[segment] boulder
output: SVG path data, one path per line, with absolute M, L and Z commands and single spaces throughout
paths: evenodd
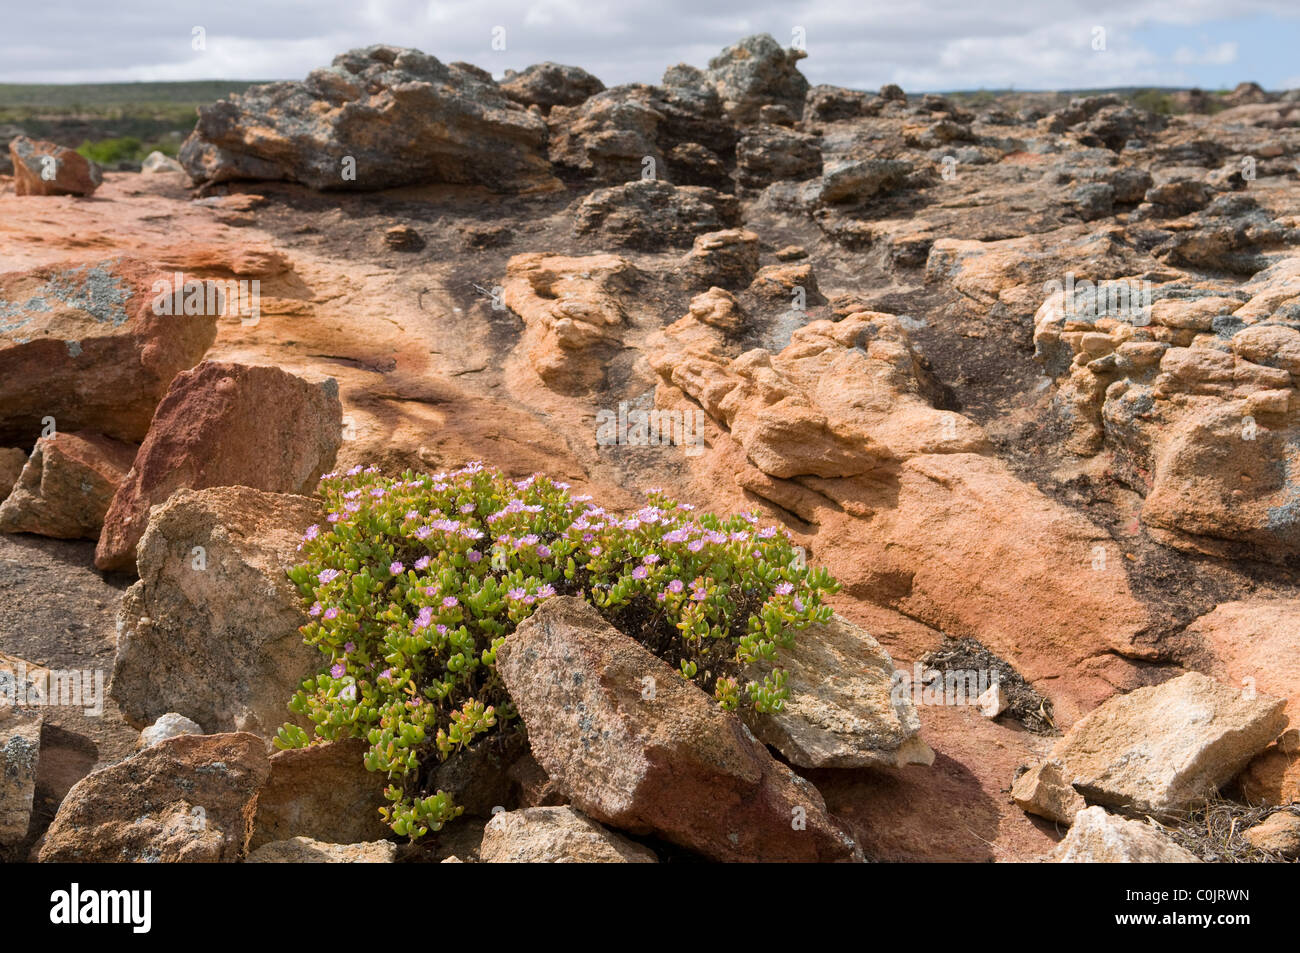
M 235 862 L 243 859 L 248 847 L 258 792 L 270 773 L 263 740 L 250 733 L 187 735 L 167 739 L 120 762 L 91 773 L 76 784 L 63 801 L 36 854 L 39 862 Z
M 739 218 L 737 199 L 708 188 L 695 186 L 676 186 L 660 180 L 638 180 L 622 185 L 593 191 L 578 202 L 574 217 L 574 231 L 579 236 L 595 235 L 614 245 L 647 251 L 659 250 L 665 247 L 685 247 L 691 245 L 696 235 L 734 226 Z
M 537 105 L 545 116 L 556 106 L 576 106 L 606 88 L 598 78 L 578 67 L 563 65 L 548 61 L 530 66 L 519 72 L 507 71 L 505 79 L 500 83 L 500 90 L 508 98 L 525 107 Z
M 779 649 L 776 663 L 787 671 L 790 697 L 781 713 L 763 714 L 744 708 L 744 719 L 759 739 L 777 749 L 785 760 L 799 768 L 900 767 L 907 764 L 932 765 L 935 755 L 919 736 L 920 718 L 909 696 L 894 691 L 894 665 L 889 655 L 872 636 L 837 613 L 828 624 L 814 624 L 798 633 L 793 649 Z M 744 681 L 759 680 L 774 666 L 757 662 L 744 670 Z
M 29 533 L 65 539 L 98 539 L 113 496 L 131 468 L 138 446 L 91 432 L 82 431 L 66 433 L 57 432 L 38 441 L 18 481 L 0 507 L 0 532 Z
M 534 755 L 548 774 L 566 790 L 574 807 L 595 820 L 634 834 L 652 833 L 718 861 L 792 861 L 861 860 L 860 851 L 827 812 L 818 790 L 775 760 L 734 715 L 725 712 L 695 686 L 604 621 L 595 609 L 576 597 L 548 599 L 498 650 L 498 670 L 526 725 Z M 653 694 L 643 691 L 647 682 L 656 686 Z
M 747 37 L 728 47 L 709 61 L 708 78 L 722 99 L 727 114 L 737 123 L 756 122 L 764 105 L 785 105 L 797 119 L 802 116 L 804 101 L 811 86 L 795 65 L 808 54 L 799 48 L 784 49 L 767 33 Z
M 364 768 L 364 754 L 369 746 L 361 738 L 275 752 L 270 759 L 270 778 L 259 796 L 251 843 L 252 847 L 299 836 L 339 843 L 367 842 L 387 839 L 392 833 L 379 815 L 379 808 L 387 803 L 382 795 L 387 778 Z
M 214 183 L 240 179 L 287 180 L 318 189 L 370 191 L 408 185 L 436 183 L 485 186 L 498 192 L 555 188 L 545 155 L 547 132 L 544 120 L 510 99 L 483 71 L 443 63 L 419 50 L 377 45 L 337 55 L 330 67 L 312 71 L 304 81 L 266 84 L 200 108 L 197 125 L 180 150 L 179 160 L 196 183 Z
M 319 502 L 305 497 L 271 494 L 243 487 L 223 487 L 200 490 L 180 490 L 154 510 L 140 546 L 139 579 L 124 595 L 118 614 L 118 643 L 110 693 L 126 717 L 135 724 L 148 724 L 172 711 L 196 721 L 206 732 L 251 731 L 269 739 L 288 718 L 287 702 L 304 678 L 319 669 L 319 652 L 304 643 L 298 629 L 308 621 L 297 591 L 286 575 L 303 531 L 320 518 Z
M 737 143 L 737 178 L 740 184 L 748 188 L 763 188 L 775 181 L 808 179 L 822 173 L 822 158 L 819 141 L 814 136 L 767 124 L 749 128 Z
M 40 196 L 63 195 L 91 196 L 102 183 L 103 177 L 100 166 L 69 148 L 46 141 L 34 140 L 20 135 L 9 142 L 9 153 L 13 168 L 15 193 L 20 196 Z
M 853 160 L 840 160 L 827 165 L 821 174 L 820 187 L 816 194 L 817 200 L 822 203 L 833 204 L 861 202 L 872 198 L 881 193 L 890 191 L 902 185 L 913 170 L 911 164 L 903 160 L 879 158 Z
M 692 250 L 683 261 L 684 269 L 697 284 L 739 289 L 749 284 L 758 269 L 760 251 L 758 235 L 745 229 L 729 229 L 700 235 L 695 238 Z
M 3 702 L 0 706 L 0 848 L 9 847 L 23 841 L 28 832 L 34 800 L 40 751 L 41 728 L 43 720 L 39 713 L 19 710 Z
M 1113 697 L 1073 725 L 1054 747 L 1051 756 L 1063 763 L 1063 777 L 1090 802 L 1139 813 L 1162 815 L 1175 812 L 1214 792 L 1232 778 L 1277 737 L 1286 725 L 1283 700 L 1233 689 L 1193 671 L 1161 684 Z
M 1087 806 L 1085 801 L 1070 785 L 1063 775 L 1063 766 L 1060 761 L 1048 759 L 1027 770 L 1014 781 L 1011 791 L 1012 800 L 1024 811 L 1067 826 L 1072 824 L 1077 813 Z
M 138 442 L 144 437 L 156 407 L 177 373 L 197 363 L 216 337 L 216 314 L 156 314 L 154 305 L 158 283 L 172 280 L 143 262 L 123 257 L 89 264 L 64 263 L 0 275 L 0 441 L 31 446 L 53 417 L 58 431 L 90 430 L 117 439 Z
M 274 493 L 313 493 L 321 475 L 332 466 L 342 439 L 342 411 L 335 379 L 311 382 L 275 367 L 206 362 L 177 376 L 158 410 L 131 470 L 113 498 L 96 551 L 96 566 L 101 569 L 128 569 L 134 564 L 136 545 L 145 530 L 151 506 L 164 502 L 177 490 L 239 485 Z
M 1152 824 L 1123 818 L 1107 813 L 1102 807 L 1089 807 L 1079 812 L 1069 832 L 1052 854 L 1052 860 L 1061 863 L 1200 863 L 1199 858 L 1178 845 Z
M 153 151 L 146 157 L 141 166 L 141 173 L 146 174 L 184 173 L 184 168 L 177 160 L 158 151 Z
M 346 844 L 324 842 L 306 837 L 293 837 L 285 840 L 269 842 L 255 849 L 248 856 L 245 863 L 394 863 L 396 856 L 396 844 L 386 841 Z
M 569 806 L 535 807 L 495 814 L 485 827 L 479 859 L 485 863 L 654 863 L 658 860 L 652 851 L 596 823 Z

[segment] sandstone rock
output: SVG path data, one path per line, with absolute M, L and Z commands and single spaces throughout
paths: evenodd
M 415 229 L 405 225 L 399 225 L 387 229 L 384 234 L 384 242 L 387 247 L 400 251 L 417 251 L 425 246 L 425 241 Z
M 620 299 L 637 285 L 640 273 L 624 258 L 611 254 L 576 257 L 530 254 L 512 257 L 509 261 L 501 300 L 525 321 L 523 346 L 532 367 L 548 386 L 566 393 L 580 392 L 600 385 L 605 379 L 604 365 L 621 344 L 621 330 L 627 319 Z
M 144 160 L 141 167 L 141 173 L 146 174 L 184 173 L 184 167 L 176 160 L 158 151 L 153 151 Z
M 386 804 L 382 792 L 387 782 L 383 775 L 367 771 L 362 760 L 368 746 L 363 739 L 343 741 L 275 752 L 270 759 L 270 777 L 259 796 L 251 841 L 252 848 L 299 836 L 322 840 L 333 838 L 329 843 L 360 843 L 387 839 L 392 834 L 377 811 Z
M 38 441 L 18 481 L 5 501 L 0 504 L 0 532 L 31 533 L 65 539 L 85 538 L 97 540 L 113 496 L 131 468 L 137 449 L 136 445 L 90 432 L 55 433 Z
M 854 119 L 878 114 L 883 103 L 880 99 L 867 92 L 828 85 L 818 85 L 811 88 L 805 97 L 804 114 L 807 119 L 829 122 Z
M 693 248 L 684 261 L 685 270 L 698 283 L 725 288 L 742 288 L 750 282 L 758 269 L 759 255 L 759 238 L 755 233 L 741 228 L 701 234 L 695 238 Z
M 1012 800 L 1024 811 L 1064 825 L 1072 824 L 1077 813 L 1087 806 L 1085 801 L 1070 785 L 1062 774 L 1063 766 L 1059 760 L 1046 760 L 1031 768 L 1014 781 L 1011 791 Z
M 547 119 L 550 132 L 549 157 L 556 166 L 605 182 L 626 182 L 647 176 L 653 179 L 664 179 L 665 159 L 687 143 L 706 151 L 724 163 L 729 161 L 735 147 L 736 133 L 723 114 L 721 100 L 701 75 L 690 74 L 689 69 L 666 72 L 663 85 L 628 84 L 599 92 L 575 107 L 555 106 Z M 680 184 L 691 184 L 674 176 L 669 162 L 669 179 Z
M 73 150 L 50 142 L 30 139 L 25 136 L 19 136 L 9 142 L 9 153 L 13 166 L 15 193 L 20 196 L 74 195 L 87 196 L 93 194 L 102 182 L 102 170 L 97 164 L 83 157 Z
M 0 275 L 0 440 L 31 445 L 42 431 L 44 418 L 53 417 L 60 431 L 91 430 L 120 440 L 139 441 L 144 437 L 156 407 L 175 375 L 199 361 L 216 336 L 216 315 L 154 314 L 155 283 L 172 279 L 129 257 L 89 264 L 59 264 Z
M 166 500 L 176 489 L 240 486 L 276 493 L 313 493 L 320 476 L 333 465 L 342 437 L 342 414 L 337 384 L 332 377 L 315 384 L 275 367 L 206 362 L 177 376 L 159 408 L 130 472 L 112 500 L 96 552 L 96 565 L 102 569 L 125 569 L 134 563 L 136 544 L 145 531 L 150 507 Z
M 38 713 L 17 710 L 5 703 L 0 703 L 0 847 L 7 847 L 21 842 L 27 835 L 31 819 L 40 753 L 42 718 Z
M 762 188 L 776 181 L 806 179 L 820 174 L 822 170 L 822 158 L 818 140 L 813 136 L 769 125 L 760 125 L 751 128 L 741 137 L 737 145 L 737 178 L 741 185 L 750 188 Z
M 848 203 L 865 201 L 880 193 L 894 189 L 903 183 L 912 170 L 911 165 L 905 161 L 894 159 L 863 159 L 859 160 L 842 160 L 828 165 L 823 172 L 817 197 L 821 203 Z
M 511 100 L 482 72 L 444 64 L 417 50 L 378 45 L 339 54 L 329 68 L 313 70 L 303 82 L 268 83 L 200 108 L 197 126 L 180 150 L 180 162 L 197 183 L 250 179 L 288 180 L 315 188 L 368 191 L 424 183 L 473 184 L 507 192 L 555 186 L 545 156 L 546 122 Z
M 179 712 L 209 731 L 252 731 L 269 739 L 289 717 L 287 702 L 303 678 L 315 671 L 321 661 L 315 649 L 304 644 L 297 629 L 308 621 L 299 596 L 286 574 L 304 530 L 320 518 L 319 502 L 305 497 L 271 494 L 244 487 L 219 487 L 195 491 L 182 488 L 154 510 L 141 542 L 138 563 L 140 579 L 124 596 L 118 615 L 118 645 L 110 693 L 130 721 L 144 725 L 169 712 Z
M 146 748 L 170 738 L 185 735 L 203 735 L 203 730 L 197 723 L 186 717 L 174 712 L 169 712 L 159 717 L 155 722 L 144 729 L 140 734 L 139 747 Z
M 537 105 L 545 116 L 555 106 L 575 106 L 605 89 L 604 84 L 597 78 L 579 67 L 557 64 L 550 61 L 530 66 L 518 73 L 507 72 L 506 77 L 500 84 L 501 92 L 507 97 L 525 107 Z
M 801 116 L 809 85 L 795 64 L 808 55 L 804 50 L 784 49 L 767 33 L 747 37 L 727 48 L 709 61 L 708 78 L 722 98 L 726 113 L 739 123 L 757 121 L 762 106 L 776 104 L 787 106 L 796 117 Z
M 1102 807 L 1089 807 L 1078 813 L 1070 830 L 1053 854 L 1052 859 L 1061 863 L 1200 863 L 1199 859 L 1175 843 L 1152 824 L 1123 818 L 1109 814 Z
M 1063 776 L 1089 801 L 1116 808 L 1157 815 L 1175 812 L 1219 788 L 1237 774 L 1285 728 L 1284 701 L 1263 696 L 1248 697 L 1194 671 L 1154 687 L 1142 688 L 1109 700 L 1075 724 L 1053 749 L 1052 757 L 1063 762 Z
M 1293 750 L 1289 751 L 1279 744 L 1270 746 L 1250 763 L 1237 780 L 1242 798 L 1248 803 L 1255 805 L 1286 805 L 1300 802 L 1300 752 Z
M 263 740 L 247 732 L 204 736 L 186 735 L 165 740 L 121 762 L 95 771 L 76 784 L 64 799 L 39 848 L 37 859 L 42 862 L 234 862 L 242 859 L 247 850 L 258 793 L 270 773 Z
M 697 688 L 603 621 L 595 609 L 575 598 L 562 597 L 548 601 L 510 636 L 498 653 L 498 669 L 527 726 L 534 756 L 570 795 L 574 806 L 593 819 L 633 833 L 653 833 L 717 860 L 860 860 L 860 852 L 827 813 L 817 790 L 774 760 L 734 716 L 722 711 Z M 653 701 L 641 694 L 646 677 L 657 685 Z
M 776 748 L 789 763 L 802 768 L 850 768 L 933 764 L 934 754 L 919 736 L 920 720 L 909 696 L 894 692 L 894 666 L 889 654 L 868 633 L 837 614 L 830 623 L 813 625 L 798 633 L 794 649 L 779 649 L 777 663 L 788 672 L 791 695 L 782 713 L 763 715 L 746 708 L 743 718 L 759 739 Z M 760 663 L 745 669 L 744 680 L 760 680 L 772 665 Z
M 580 201 L 575 212 L 574 229 L 579 236 L 597 234 L 615 245 L 644 250 L 657 250 L 666 246 L 683 247 L 690 245 L 696 235 L 732 227 L 738 218 L 738 207 L 734 198 L 703 187 L 691 186 L 676 187 L 666 182 L 655 180 L 639 180 L 624 185 L 593 191 Z
M 255 849 L 248 855 L 246 863 L 394 863 L 396 856 L 396 844 L 386 841 L 346 844 L 324 842 L 307 837 L 293 837 L 284 840 L 269 842 Z
M 1300 814 L 1292 813 L 1288 811 L 1280 811 L 1272 814 L 1261 823 L 1245 831 L 1243 837 L 1257 848 L 1290 859 L 1300 858 Z
M 608 830 L 569 806 L 528 808 L 518 811 L 496 813 L 485 827 L 480 858 L 483 863 L 656 863 L 657 859 L 653 852 L 618 834 Z
M 721 192 L 728 192 L 734 188 L 731 176 L 721 158 L 713 151 L 698 143 L 686 142 L 673 147 L 666 156 L 668 167 L 668 180 L 678 184 L 708 187 Z
M 19 448 L 0 448 L 0 504 L 8 496 L 26 464 L 28 457 L 27 453 Z

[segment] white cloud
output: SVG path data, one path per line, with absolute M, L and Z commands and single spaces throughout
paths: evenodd
M 1220 0 L 1042 0 L 1028 14 L 1010 4 L 961 0 L 910 0 L 905 4 L 864 3 L 859 0 L 681 0 L 631 3 L 595 0 L 201 0 L 163 6 L 155 0 L 66 0 L 9 5 L 0 42 L 0 82 L 69 82 L 218 78 L 300 78 L 344 50 L 379 42 L 418 47 L 446 61 L 466 60 L 498 74 L 547 59 L 584 66 L 607 83 L 658 81 L 665 68 L 680 61 L 702 66 L 724 46 L 751 32 L 767 32 L 787 44 L 796 26 L 805 28 L 809 56 L 800 66 L 811 81 L 873 89 L 892 81 L 912 90 L 974 88 L 1081 88 L 1091 86 L 1194 84 L 1199 70 L 1236 64 L 1244 53 L 1231 41 L 1195 44 L 1159 55 L 1140 40 L 1171 24 L 1183 30 L 1239 15 L 1297 16 L 1294 0 L 1239 0 L 1227 15 Z M 208 52 L 197 56 L 189 47 L 190 30 L 197 23 L 208 31 Z M 492 28 L 506 27 L 507 50 L 492 50 Z M 1106 50 L 1093 50 L 1091 43 L 1095 27 L 1106 30 Z M 1279 78 L 1287 64 L 1269 64 Z

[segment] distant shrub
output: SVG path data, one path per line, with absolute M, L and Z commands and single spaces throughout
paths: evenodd
M 75 150 L 86 158 L 103 165 L 110 165 L 123 161 L 140 162 L 155 150 L 174 158 L 178 151 L 175 142 L 160 141 L 146 144 L 136 137 L 125 136 L 95 141 L 85 141 Z
M 1156 114 L 1167 116 L 1174 114 L 1175 110 L 1173 98 L 1167 93 L 1157 89 L 1146 89 L 1133 94 L 1132 101 L 1135 106 Z
M 516 626 L 548 598 L 571 593 L 588 600 L 610 621 L 733 710 L 743 702 L 767 713 L 781 710 L 789 693 L 784 670 L 774 666 L 762 680 L 740 684 L 742 667 L 750 661 L 775 660 L 778 646 L 792 647 L 796 632 L 833 614 L 821 597 L 839 588 L 825 569 L 811 570 L 796 559 L 788 535 L 774 527 L 758 528 L 754 514 L 721 519 L 651 491 L 645 508 L 621 518 L 541 475 L 517 481 L 475 463 L 454 472 L 384 478 L 374 467 L 327 475 L 320 481 L 329 519 L 308 529 L 300 547 L 304 562 L 288 572 L 310 608 L 302 634 L 325 655 L 325 671 L 303 683 L 288 707 L 313 722 L 315 738 L 327 741 L 363 736 L 369 743 L 365 767 L 388 775 L 384 818 L 398 835 L 422 836 L 460 813 L 451 793 L 429 790 L 431 769 L 481 736 L 509 725 L 518 716 L 496 671 L 496 651 Z M 274 743 L 281 748 L 306 746 L 314 740 L 303 728 L 286 723 Z

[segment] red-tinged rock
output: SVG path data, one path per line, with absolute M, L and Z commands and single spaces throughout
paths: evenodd
M 20 196 L 42 196 L 65 195 L 90 196 L 103 183 L 102 171 L 99 166 L 71 149 L 51 142 L 31 139 L 20 135 L 9 143 L 9 153 L 14 169 L 15 193 Z
M 608 624 L 592 606 L 574 597 L 550 599 L 512 634 L 498 652 L 498 669 L 526 725 L 534 755 L 548 774 L 568 791 L 574 807 L 595 820 L 634 834 L 654 834 L 719 861 L 861 861 L 861 851 L 828 813 L 818 790 L 775 760 L 734 715 L 724 711 L 681 675 Z
M 270 773 L 264 741 L 248 732 L 205 736 L 187 735 L 167 739 L 131 757 L 88 775 L 74 786 L 63 801 L 38 850 L 37 859 L 42 862 L 235 862 L 243 859 L 247 851 L 259 791 Z
M 39 440 L 20 477 L 0 507 L 0 532 L 29 533 L 64 539 L 86 538 L 95 540 L 100 534 L 104 518 L 114 494 L 130 469 L 138 447 L 134 444 L 87 431 L 70 433 L 56 433 Z
M 134 564 L 136 545 L 147 526 L 150 506 L 163 502 L 177 489 L 240 485 L 275 493 L 310 493 L 333 462 L 342 439 L 342 411 L 335 379 L 311 382 L 274 367 L 205 362 L 177 377 L 160 406 L 132 469 L 110 506 L 96 552 L 96 566 L 102 569 L 128 569 Z
M 31 445 L 53 419 L 57 431 L 91 430 L 117 439 L 139 442 L 146 435 L 153 413 L 175 375 L 199 362 L 216 337 L 216 314 L 156 314 L 153 306 L 160 282 L 171 282 L 171 277 L 138 260 L 123 257 L 89 264 L 64 263 L 0 275 L 0 444 Z

